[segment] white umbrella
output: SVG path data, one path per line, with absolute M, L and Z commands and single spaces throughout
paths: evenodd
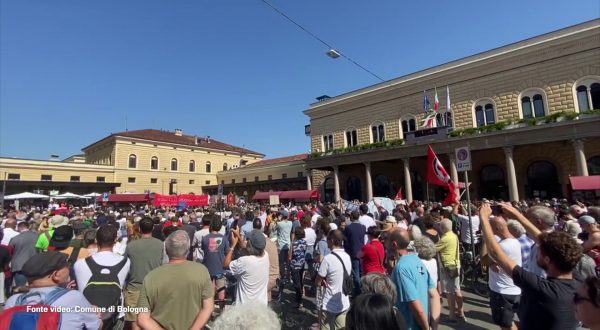
M 84 195 L 83 196 L 83 197 L 88 198 L 92 198 L 102 196 L 102 194 L 94 192 Z
M 78 195 L 68 192 L 54 196 L 52 197 L 55 199 L 78 199 L 85 198 L 84 196 Z
M 31 199 L 48 199 L 49 197 L 50 196 L 27 192 L 23 192 L 23 193 L 16 194 L 4 196 L 4 200 L 12 200 Z

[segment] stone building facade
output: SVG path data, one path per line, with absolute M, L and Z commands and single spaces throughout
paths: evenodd
M 454 148 L 469 146 L 472 152 L 471 191 L 474 198 L 498 198 L 514 200 L 525 198 L 571 196 L 569 176 L 600 175 L 600 117 L 595 109 L 600 109 L 600 20 L 594 20 L 508 45 L 314 103 L 304 112 L 310 119 L 312 153 L 307 160 L 307 170 L 330 171 L 321 185 L 322 195 L 332 200 L 342 198 L 368 200 L 374 196 L 393 196 L 401 186 L 409 199 L 441 198 L 445 192 L 426 184 L 426 164 L 427 145 L 431 145 L 455 181 L 465 181 L 457 176 Z M 423 110 L 424 94 L 428 95 L 432 108 L 435 90 L 442 104 L 432 127 L 420 127 L 426 114 Z M 451 107 L 446 104 L 447 89 L 450 93 Z

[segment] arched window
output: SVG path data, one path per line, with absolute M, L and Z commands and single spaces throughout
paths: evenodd
M 205 167 L 206 174 L 207 173 L 211 173 L 211 162 L 209 161 L 207 161 Z
M 561 197 L 562 193 L 560 184 L 558 180 L 558 172 L 554 164 L 547 161 L 537 161 L 530 164 L 527 169 L 527 178 L 526 191 L 529 198 L 534 197 L 544 198 Z
M 600 156 L 595 156 L 591 158 L 590 158 L 587 163 L 588 167 L 588 171 L 589 175 L 600 175 Z
M 347 200 L 352 200 L 356 199 L 361 200 L 362 198 L 361 181 L 358 177 L 354 176 L 352 176 L 347 179 L 346 184 L 346 194 Z
M 158 165 L 159 167 L 158 161 L 158 157 L 154 156 L 151 158 L 151 162 L 150 166 L 151 170 L 158 170 Z
M 195 162 L 194 160 L 190 160 L 189 167 L 189 172 L 195 172 Z
M 228 164 L 226 163 L 224 163 L 222 167 L 223 171 L 226 171 L 228 168 Z
M 390 197 L 393 193 L 391 187 L 391 183 L 388 177 L 384 175 L 381 174 L 376 176 L 375 177 L 373 181 L 373 192 L 375 196 L 386 197 Z
M 133 154 L 132 153 L 129 157 L 128 167 L 131 168 L 136 168 L 137 166 L 137 156 Z
M 497 121 L 496 120 L 495 107 L 493 101 L 490 99 L 485 99 L 479 101 L 475 103 L 474 109 L 475 119 L 475 123 L 476 127 L 480 127 L 493 124 Z
M 437 127 L 453 127 L 452 115 L 451 111 L 444 112 L 440 112 L 436 114 L 436 119 Z
M 600 76 L 590 76 L 582 78 L 575 83 L 573 87 L 576 100 L 575 104 L 576 106 L 576 110 L 581 113 L 586 112 L 593 109 L 600 109 Z
M 371 133 L 372 141 L 373 143 L 377 142 L 381 142 L 385 141 L 385 128 L 383 124 L 384 123 L 374 123 L 371 127 Z
M 535 89 L 523 92 L 520 96 L 520 102 L 522 118 L 536 118 L 546 116 L 545 95 L 542 90 Z
M 178 169 L 178 162 L 176 158 L 173 158 L 171 161 L 171 171 L 177 171 Z
M 407 132 L 411 132 L 416 130 L 416 120 L 414 116 L 412 115 L 408 115 L 403 119 L 401 120 L 401 124 L 403 139 L 406 139 Z
M 333 150 L 334 146 L 333 134 L 323 135 L 323 150 L 326 152 L 332 150 Z
M 345 135 L 345 146 L 347 147 L 352 146 L 356 146 L 358 143 L 358 138 L 357 131 L 355 128 L 351 128 L 351 129 L 346 130 Z

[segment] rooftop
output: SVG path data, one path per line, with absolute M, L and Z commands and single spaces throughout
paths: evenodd
M 264 157 L 264 154 L 251 150 L 231 145 L 214 139 L 210 137 L 206 137 L 187 135 L 183 134 L 180 130 L 172 131 L 153 129 L 144 129 L 140 130 L 136 130 L 114 133 L 103 139 L 95 142 L 81 149 L 84 150 L 100 142 L 113 137 L 122 137 L 139 139 L 167 143 L 183 145 L 227 151 L 236 153 L 257 155 Z
M 296 161 L 303 161 L 307 159 L 308 155 L 309 154 L 297 154 L 299 155 L 295 155 L 277 158 L 261 160 L 247 165 L 242 168 L 251 168 L 265 166 L 273 165 L 291 162 Z

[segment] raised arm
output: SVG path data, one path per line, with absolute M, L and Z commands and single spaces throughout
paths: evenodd
M 488 250 L 488 254 L 494 261 L 495 259 L 497 265 L 504 270 L 507 274 L 511 275 L 513 273 L 513 269 L 518 265 L 511 259 L 506 255 L 496 240 L 492 231 L 489 221 L 490 216 L 492 213 L 491 207 L 488 203 L 484 203 L 480 209 L 480 215 L 482 231 L 482 235 Z
M 541 233 L 541 231 L 530 221 L 520 212 L 509 203 L 501 203 L 502 212 L 509 216 L 510 219 L 514 219 L 520 222 L 528 233 L 530 234 L 531 238 L 535 240 L 536 244 L 538 242 L 538 238 Z

